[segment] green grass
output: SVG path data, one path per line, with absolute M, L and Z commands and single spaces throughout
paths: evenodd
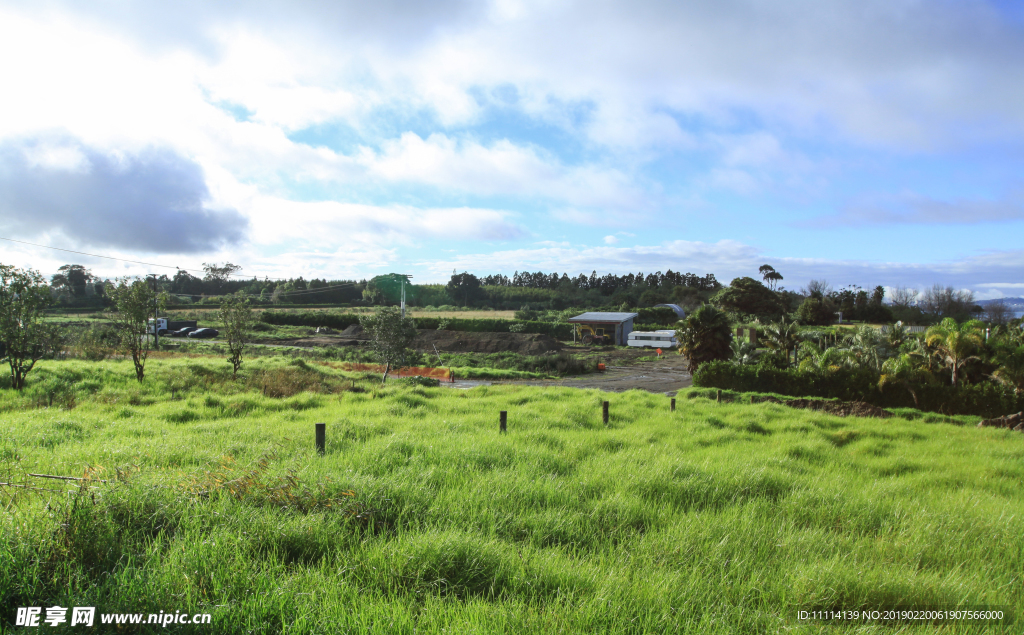
M 826 627 L 796 622 L 796 610 L 1001 605 L 1021 614 L 1024 565 L 1024 434 L 973 427 L 971 418 L 846 419 L 769 404 L 717 403 L 697 392 L 669 412 L 666 397 L 637 391 L 615 394 L 559 388 L 499 386 L 462 390 L 388 386 L 311 362 L 273 358 L 250 361 L 236 381 L 222 359 L 151 359 L 146 384 L 133 381 L 130 362 L 44 362 L 23 396 L 0 390 L 0 478 L 55 489 L 73 489 L 25 473 L 81 475 L 87 466 L 103 466 L 97 476 L 115 481 L 118 469 L 134 472 L 128 480 L 96 485 L 82 495 L 0 490 L 0 631 L 12 631 L 15 606 L 97 606 L 97 612 L 210 612 L 214 625 L 194 632 L 255 633 L 643 633 L 908 632 L 907 625 Z M 1019 632 L 1020 624 L 987 629 L 947 623 L 909 629 L 913 632 Z M 315 422 L 328 422 L 326 455 L 318 457 L 312 447 Z M 508 435 L 498 435 L 498 410 L 508 410 Z M 601 423 L 601 400 L 611 401 L 611 424 Z

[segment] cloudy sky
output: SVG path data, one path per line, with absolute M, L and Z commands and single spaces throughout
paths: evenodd
M 770 262 L 795 289 L 814 277 L 837 285 L 953 284 L 986 298 L 1024 294 L 1024 8 L 1010 0 L 716 0 L 705 2 L 497 1 L 377 2 L 67 2 L 0 2 L 0 237 L 188 269 L 230 259 L 252 276 L 358 278 L 394 271 L 414 274 L 416 282 L 445 281 L 454 269 L 482 274 L 525 270 L 619 273 L 670 269 L 715 274 L 724 282 Z M 82 263 L 107 276 L 168 271 L 0 241 L 0 262 L 52 272 L 64 262 Z

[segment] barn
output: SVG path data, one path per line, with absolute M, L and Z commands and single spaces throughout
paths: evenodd
M 626 346 L 629 334 L 633 329 L 633 321 L 638 315 L 637 313 L 615 312 L 587 312 L 571 318 L 567 321 L 578 325 L 581 339 L 595 336 L 609 338 L 614 345 Z

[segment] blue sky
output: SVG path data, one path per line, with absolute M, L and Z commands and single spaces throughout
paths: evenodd
M 229 259 L 254 276 L 365 277 L 392 271 L 411 273 L 417 282 L 445 281 L 453 269 L 482 274 L 523 270 L 617 273 L 674 269 L 732 279 L 770 262 L 794 289 L 817 277 L 834 284 L 931 286 L 934 282 L 972 289 L 980 299 L 1024 294 L 1024 14 L 1015 3 L 964 0 L 632 2 L 519 1 L 214 3 L 0 2 L 0 78 L 7 96 L 0 104 L 0 237 L 192 269 Z M 10 243 L 0 245 L 0 262 L 52 271 L 68 261 L 84 263 L 101 275 L 145 274 L 153 269 Z

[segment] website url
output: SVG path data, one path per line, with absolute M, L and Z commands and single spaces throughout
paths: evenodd
M 100 622 L 104 624 L 159 624 L 164 627 L 173 624 L 211 624 L 211 614 L 190 614 L 177 612 L 173 614 L 162 612 L 158 614 L 148 614 L 145 622 L 142 621 L 145 614 L 100 614 Z
M 62 625 L 91 627 L 95 625 L 96 611 L 95 607 L 68 607 L 54 606 L 50 607 L 17 607 L 15 626 L 38 627 L 44 625 L 55 627 Z M 116 625 L 131 624 L 146 624 L 167 627 L 171 625 L 196 624 L 211 624 L 211 614 L 203 613 L 190 614 L 177 610 L 173 612 L 145 613 L 99 613 L 99 623 Z

